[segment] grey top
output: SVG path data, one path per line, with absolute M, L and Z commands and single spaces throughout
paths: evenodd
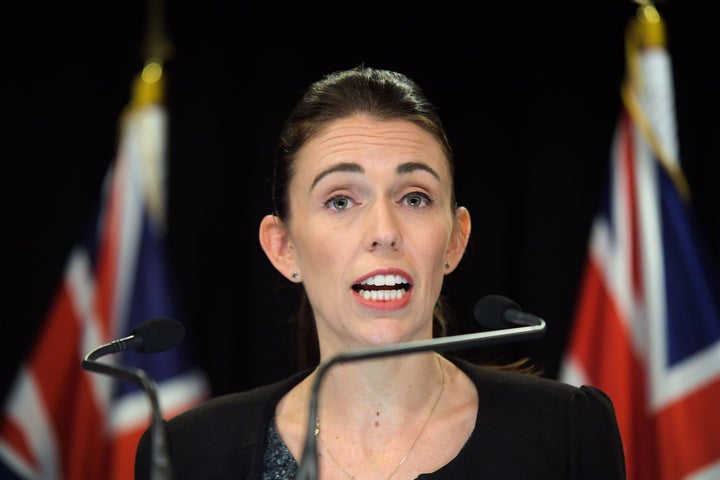
M 266 445 L 263 458 L 263 465 L 262 480 L 287 480 L 295 478 L 296 472 L 298 466 L 296 461 L 279 435 L 276 428 L 275 418 L 273 417 L 269 423 L 267 432 Z

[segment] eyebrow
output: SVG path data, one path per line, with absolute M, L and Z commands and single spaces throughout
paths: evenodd
M 439 174 L 427 164 L 419 162 L 408 162 L 399 165 L 396 170 L 398 174 L 403 174 L 410 173 L 416 170 L 422 170 L 427 172 L 434 176 L 437 180 L 441 180 Z
M 345 162 L 334 165 L 319 173 L 314 179 L 309 190 L 312 190 L 321 179 L 332 173 L 339 172 L 360 173 L 364 173 L 364 169 L 360 164 L 349 162 Z M 422 170 L 427 172 L 434 176 L 438 180 L 440 180 L 439 174 L 436 171 L 426 164 L 419 162 L 407 162 L 399 165 L 396 169 L 396 174 L 407 174 L 417 170 Z
M 360 173 L 364 173 L 363 167 L 356 163 L 346 162 L 334 165 L 319 173 L 314 179 L 311 185 L 310 190 L 312 190 L 321 179 L 332 173 L 339 172 Z

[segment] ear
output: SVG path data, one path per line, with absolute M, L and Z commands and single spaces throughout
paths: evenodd
M 469 212 L 466 207 L 457 207 L 455 213 L 455 221 L 454 230 L 451 236 L 447 249 L 445 261 L 448 266 L 445 271 L 446 274 L 450 273 L 455 270 L 466 250 L 471 231 L 471 220 Z
M 298 282 L 293 277 L 293 272 L 297 272 L 297 267 L 294 256 L 289 246 L 287 228 L 279 217 L 272 215 L 267 215 L 261 220 L 259 231 L 259 240 L 262 248 L 268 258 L 273 265 L 280 273 L 291 281 Z

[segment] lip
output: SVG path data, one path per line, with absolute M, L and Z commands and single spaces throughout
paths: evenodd
M 365 307 L 376 310 L 383 310 L 383 311 L 400 309 L 404 307 L 409 303 L 412 296 L 413 288 L 412 278 L 408 273 L 401 269 L 395 268 L 385 268 L 371 271 L 359 278 L 353 285 L 352 294 L 356 301 Z M 407 282 L 402 289 L 404 290 L 403 296 L 399 298 L 384 300 L 377 300 L 367 299 L 359 293 L 357 285 L 376 275 L 397 275 L 403 277 Z M 372 290 L 376 288 L 371 287 L 365 290 Z

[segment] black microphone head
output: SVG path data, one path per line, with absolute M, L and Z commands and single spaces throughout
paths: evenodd
M 176 346 L 182 341 L 185 331 L 184 326 L 176 320 L 165 318 L 156 318 L 147 321 L 141 324 L 130 332 L 143 340 L 135 350 L 141 353 L 155 353 L 164 351 L 172 348 Z
M 484 327 L 491 330 L 503 329 L 508 327 L 508 323 L 505 319 L 505 312 L 512 309 L 517 310 L 521 310 L 515 302 L 508 298 L 501 295 L 493 294 L 482 298 L 475 304 L 474 311 L 475 319 Z

